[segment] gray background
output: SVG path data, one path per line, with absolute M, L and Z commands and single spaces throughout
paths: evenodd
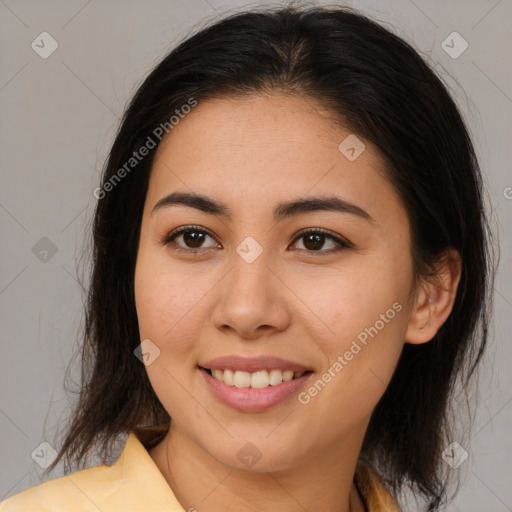
M 198 0 L 104 1 L 28 1 L 0 0 L 0 45 L 1 67 L 0 90 L 1 169 L 0 208 L 2 264 L 0 274 L 1 347 L 0 368 L 0 499 L 40 482 L 43 472 L 30 455 L 49 448 L 37 448 L 42 441 L 51 443 L 69 408 L 64 384 L 75 385 L 79 376 L 76 358 L 70 367 L 69 380 L 64 376 L 77 345 L 77 333 L 81 324 L 83 295 L 77 280 L 77 269 L 88 240 L 83 236 L 92 215 L 95 200 L 91 193 L 99 183 L 99 173 L 126 103 L 144 76 L 179 39 L 211 18 L 247 6 L 271 4 Z M 510 171 L 511 120 L 512 109 L 511 38 L 512 0 L 388 1 L 345 2 L 367 13 L 413 44 L 450 85 L 471 129 L 485 177 L 494 231 L 500 236 L 501 264 L 497 279 L 494 326 L 480 381 L 479 400 L 470 439 L 462 442 L 470 457 L 456 471 L 462 475 L 461 492 L 448 511 L 497 512 L 512 510 L 512 440 L 510 434 L 512 405 L 511 348 L 509 333 L 512 327 L 511 244 L 512 177 Z M 33 40 L 46 30 L 60 45 L 51 56 L 44 60 L 30 47 Z M 459 58 L 452 58 L 442 47 L 443 40 L 456 30 L 470 46 Z

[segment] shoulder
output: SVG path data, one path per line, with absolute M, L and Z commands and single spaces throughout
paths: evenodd
M 120 483 L 119 474 L 119 469 L 115 463 L 111 466 L 103 465 L 75 472 L 69 475 L 53 479 L 27 489 L 15 495 L 0 503 L 0 512 L 61 512 L 72 510 L 78 512 L 98 511 L 98 504 L 104 501 L 107 496 L 112 494 L 119 490 Z
M 102 465 L 76 472 L 69 475 L 51 480 L 25 490 L 0 503 L 0 512 L 123 512 L 127 510 L 131 512 L 184 512 L 163 476 L 145 448 L 134 433 L 130 433 L 125 446 L 119 458 L 111 465 Z

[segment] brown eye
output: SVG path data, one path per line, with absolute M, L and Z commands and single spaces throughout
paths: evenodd
M 174 249 L 180 251 L 186 251 L 193 252 L 203 248 L 208 249 L 214 246 L 202 247 L 207 237 L 214 239 L 209 233 L 209 232 L 194 226 L 185 226 L 174 231 L 165 237 L 162 241 L 162 245 L 174 245 Z M 182 239 L 182 243 L 178 244 L 174 241 L 180 238 Z
M 330 234 L 326 231 L 321 229 L 310 229 L 310 230 L 301 232 L 295 239 L 294 242 L 303 239 L 302 245 L 305 247 L 298 250 L 305 250 L 308 252 L 331 253 L 339 251 L 351 247 L 351 244 L 337 237 Z M 322 250 L 327 240 L 331 240 L 331 248 L 327 250 Z
M 296 236 L 293 243 L 303 239 L 302 244 L 304 248 L 299 248 L 299 250 L 320 255 L 328 254 L 336 252 L 352 247 L 352 244 L 331 234 L 325 230 L 317 228 L 303 231 Z M 173 250 L 193 253 L 203 249 L 210 249 L 220 246 L 216 244 L 208 246 L 204 246 L 205 240 L 213 237 L 209 232 L 201 228 L 194 226 L 184 226 L 172 232 L 160 242 L 164 245 L 173 245 Z M 327 242 L 331 243 L 329 248 L 323 249 Z M 181 244 L 175 241 L 181 239 Z

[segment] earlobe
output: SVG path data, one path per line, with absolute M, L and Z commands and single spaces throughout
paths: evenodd
M 405 336 L 405 342 L 413 344 L 425 343 L 431 340 L 447 319 L 452 311 L 456 296 L 458 286 L 461 276 L 461 259 L 459 253 L 451 247 L 445 253 L 436 275 L 423 281 L 418 287 Z

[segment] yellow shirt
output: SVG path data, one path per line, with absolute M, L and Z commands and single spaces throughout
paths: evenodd
M 126 444 L 119 458 L 111 466 L 103 465 L 78 471 L 69 475 L 49 480 L 19 493 L 0 503 L 0 512 L 186 512 L 177 500 L 167 482 L 149 454 L 135 434 L 130 432 Z M 367 466 L 358 462 L 355 479 L 370 512 L 400 512 L 399 508 L 375 472 Z

